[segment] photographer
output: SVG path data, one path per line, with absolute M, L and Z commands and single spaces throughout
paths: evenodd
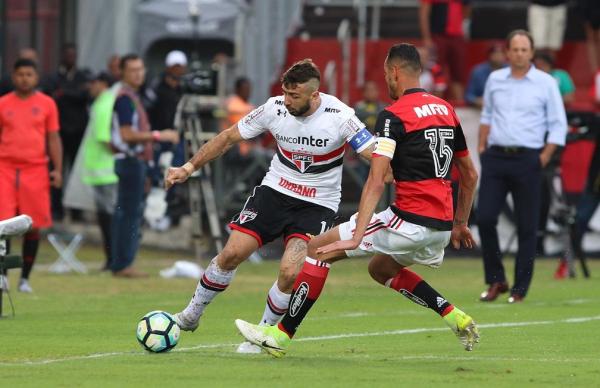
M 173 128 L 178 104 L 183 94 L 182 85 L 182 78 L 188 71 L 188 61 L 184 51 L 174 50 L 169 52 L 165 58 L 165 70 L 160 76 L 160 80 L 154 89 L 155 99 L 150 115 L 151 122 L 153 128 Z M 183 190 L 172 190 L 166 195 L 167 209 L 165 215 L 156 226 L 160 229 L 166 229 L 172 225 L 177 226 L 181 216 L 187 212 L 187 205 Z M 173 162 L 178 165 L 184 163 L 184 145 L 182 141 L 176 145 L 166 142 L 158 142 L 153 145 L 153 156 L 154 164 L 150 172 L 153 186 L 160 186 L 163 178 L 159 165 L 159 160 L 163 152 L 173 151 Z

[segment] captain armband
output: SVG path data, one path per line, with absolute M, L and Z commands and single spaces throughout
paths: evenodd
M 378 137 L 376 141 L 376 146 L 373 152 L 374 156 L 375 154 L 387 157 L 392 159 L 395 151 L 396 144 L 395 140 L 389 138 L 383 137 Z
M 372 143 L 373 136 L 365 127 L 357 132 L 350 140 L 349 143 L 355 152 L 359 153 L 363 151 L 368 145 Z

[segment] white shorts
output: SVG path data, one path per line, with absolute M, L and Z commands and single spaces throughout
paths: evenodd
M 374 215 L 358 248 L 351 251 L 346 251 L 347 257 L 372 255 L 377 253 L 388 254 L 397 262 L 402 265 L 407 266 L 418 264 L 436 268 L 442 264 L 444 255 L 444 249 L 450 241 L 451 231 L 442 231 L 411 223 L 401 219 L 389 208 Z M 339 225 L 339 232 L 342 240 L 351 240 L 356 224 L 356 213 L 346 222 Z
M 534 42 L 536 48 L 558 50 L 562 47 L 564 32 L 566 27 L 567 17 L 567 4 L 552 6 L 545 6 L 534 4 L 530 4 L 528 10 L 528 24 L 529 30 L 532 35 Z

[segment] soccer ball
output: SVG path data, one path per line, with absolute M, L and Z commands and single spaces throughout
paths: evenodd
M 180 333 L 180 329 L 177 325 L 172 315 L 163 311 L 152 311 L 142 317 L 137 326 L 137 340 L 147 351 L 156 353 L 169 351 L 177 345 Z

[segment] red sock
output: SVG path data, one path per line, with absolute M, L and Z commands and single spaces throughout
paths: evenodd
M 292 338 L 298 327 L 312 306 L 319 296 L 324 286 L 329 271 L 330 265 L 326 263 L 306 257 L 305 262 L 301 270 L 296 279 L 287 312 L 277 327 L 284 331 Z
M 417 274 L 406 268 L 402 268 L 396 275 L 395 277 L 391 279 L 390 288 L 391 288 L 399 292 L 402 289 L 406 290 L 412 293 L 415 288 L 423 279 Z

